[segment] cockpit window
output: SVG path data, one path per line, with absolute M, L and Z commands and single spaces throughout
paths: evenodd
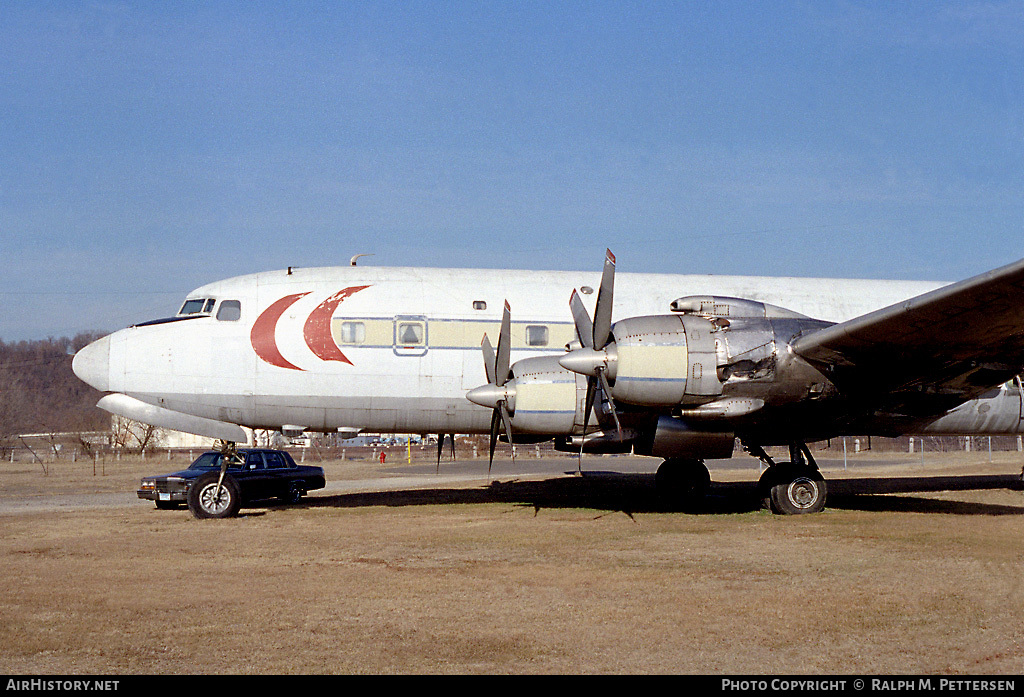
M 219 306 L 216 317 L 221 321 L 235 321 L 239 320 L 241 315 L 240 306 L 240 301 L 236 300 L 223 300 Z
M 178 314 L 181 315 L 193 315 L 207 313 L 211 312 L 214 304 L 214 299 L 187 299 Z

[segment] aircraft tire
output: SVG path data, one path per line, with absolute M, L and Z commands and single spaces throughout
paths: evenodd
M 658 494 L 663 500 L 673 505 L 680 505 L 684 507 L 689 507 L 703 500 L 710 486 L 711 480 L 709 472 L 703 461 L 692 459 L 666 459 L 658 469 L 655 476 L 655 483 Z
M 783 463 L 780 465 L 776 465 L 765 470 L 761 475 L 758 481 L 758 498 L 763 510 L 773 511 L 771 499 L 771 488 L 775 485 L 777 473 L 775 470 L 781 467 L 788 467 L 790 463 Z
M 209 472 L 197 478 L 189 489 L 188 498 L 188 507 L 196 519 L 227 518 L 236 516 L 240 508 L 240 488 L 236 480 L 230 475 L 225 475 L 221 487 L 220 496 L 216 496 L 216 490 L 219 472 Z
M 793 515 L 819 512 L 824 509 L 827 495 L 827 487 L 821 474 L 815 468 L 794 466 L 786 462 L 771 468 L 762 477 L 762 491 L 767 491 L 770 508 L 775 514 Z M 779 468 L 778 472 L 771 471 Z M 773 475 L 766 479 L 769 474 Z

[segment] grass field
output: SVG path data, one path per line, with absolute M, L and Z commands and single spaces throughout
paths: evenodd
M 1021 674 L 1024 665 L 1024 494 L 1005 485 L 1022 468 L 1019 454 L 958 454 L 850 472 L 823 470 L 836 490 L 825 513 L 781 518 L 755 508 L 746 493 L 757 469 L 715 473 L 717 495 L 699 512 L 666 511 L 645 480 L 575 477 L 427 484 L 409 492 L 321 491 L 294 508 L 244 508 L 242 517 L 221 521 L 195 521 L 186 510 L 163 512 L 142 501 L 91 507 L 79 494 L 133 492 L 140 476 L 168 469 L 160 461 L 107 463 L 104 474 L 92 475 L 93 462 L 53 463 L 47 476 L 26 463 L 0 464 L 0 499 L 57 503 L 50 509 L 0 514 L 0 566 L 6 586 L 0 598 L 0 672 L 11 674 L 266 673 L 634 673 L 821 674 L 924 673 Z M 387 478 L 390 472 L 374 463 L 325 463 L 329 480 Z M 908 474 L 923 484 L 892 487 L 886 483 L 893 474 Z

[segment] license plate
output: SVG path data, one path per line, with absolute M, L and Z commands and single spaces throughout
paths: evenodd
M 158 494 L 159 500 L 164 501 L 170 501 L 172 496 L 168 493 L 164 493 L 162 492 Z

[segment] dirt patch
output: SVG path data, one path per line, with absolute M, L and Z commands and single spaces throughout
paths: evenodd
M 911 473 L 923 483 L 894 488 L 866 470 L 825 475 L 848 486 L 821 515 L 780 517 L 759 511 L 748 494 L 757 469 L 722 476 L 706 506 L 695 513 L 666 510 L 644 477 L 561 477 L 543 481 L 507 480 L 495 485 L 429 486 L 406 492 L 321 493 L 295 508 L 247 509 L 233 521 L 196 521 L 185 511 L 161 512 L 140 501 L 118 507 L 0 515 L 0 562 L 6 585 L 0 600 L 0 670 L 9 674 L 274 673 L 1019 673 L 1024 671 L 1024 543 L 1021 533 L 1024 494 L 1008 487 L 1021 463 L 1008 456 L 998 463 L 946 461 Z M 133 492 L 139 476 L 167 468 L 133 462 L 104 477 L 52 467 L 50 477 L 0 470 L 1 496 L 46 498 L 55 494 Z M 953 473 L 976 475 L 979 488 L 940 481 Z M 386 476 L 380 468 L 368 467 L 357 476 Z

